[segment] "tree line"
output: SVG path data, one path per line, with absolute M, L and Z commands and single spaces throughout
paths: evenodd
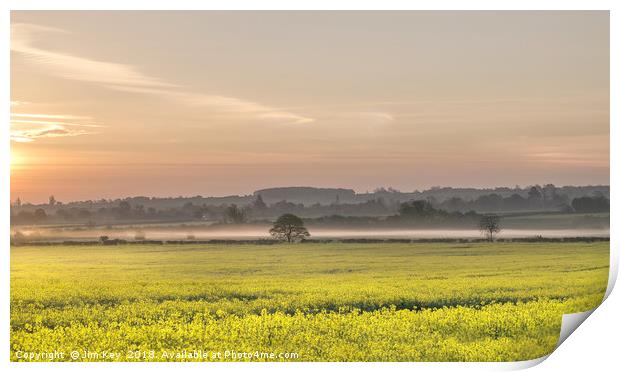
M 397 202 L 380 197 L 360 203 L 352 203 L 312 204 L 294 203 L 284 200 L 267 205 L 259 193 L 250 203 L 243 205 L 232 203 L 216 205 L 198 204 L 188 202 L 181 206 L 164 208 L 146 207 L 142 204 L 123 200 L 97 208 L 79 207 L 71 205 L 62 205 L 52 196 L 48 205 L 34 207 L 26 207 L 16 203 L 11 206 L 11 223 L 15 225 L 25 224 L 77 223 L 82 224 L 105 224 L 142 221 L 204 221 L 239 224 L 259 220 L 271 220 L 283 214 L 289 213 L 308 219 L 315 219 L 317 224 L 326 223 L 373 223 L 378 216 L 389 222 L 396 222 L 394 215 L 403 216 L 408 215 L 412 208 L 422 208 L 420 202 L 424 201 L 424 206 L 440 212 L 417 211 L 428 216 L 424 220 L 466 220 L 468 213 L 493 213 L 511 211 L 539 211 L 544 210 L 583 213 L 609 212 L 609 199 L 602 194 L 577 197 L 569 200 L 567 196 L 550 187 L 531 187 L 526 197 L 514 194 L 505 197 L 494 193 L 482 195 L 472 200 L 465 200 L 459 197 L 453 197 L 440 201 L 430 197 L 420 200 L 414 205 L 411 201 Z

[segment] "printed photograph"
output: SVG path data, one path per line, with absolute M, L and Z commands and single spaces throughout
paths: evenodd
M 610 11 L 55 11 L 13 10 L 10 17 L 10 361 L 19 362 L 507 362 L 532 360 L 551 354 L 558 344 L 563 315 L 593 310 L 602 302 L 608 283 L 610 252 Z

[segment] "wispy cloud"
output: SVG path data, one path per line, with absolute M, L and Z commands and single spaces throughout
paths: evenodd
M 83 120 L 90 120 L 92 117 L 85 116 L 69 115 L 47 114 L 36 114 L 16 113 L 11 113 L 11 117 L 26 118 L 37 118 L 50 119 Z
M 58 137 L 77 136 L 87 134 L 92 134 L 84 130 L 78 129 L 73 129 L 67 128 L 60 126 L 52 126 L 43 128 L 35 129 L 11 129 L 11 140 L 17 142 L 31 142 L 35 140 L 40 138 L 51 137 Z
M 314 121 L 314 119 L 259 103 L 238 98 L 219 95 L 190 92 L 185 91 L 181 86 L 143 73 L 136 67 L 124 64 L 100 61 L 64 53 L 49 50 L 36 45 L 41 35 L 53 33 L 68 34 L 66 30 L 23 23 L 14 23 L 11 30 L 12 34 L 11 47 L 12 51 L 20 53 L 30 62 L 46 70 L 51 74 L 64 78 L 96 84 L 107 88 L 129 92 L 153 95 L 184 104 L 204 106 L 220 112 L 274 122 L 300 124 Z
M 25 55 L 31 62 L 47 69 L 50 73 L 64 78 L 114 86 L 170 87 L 174 86 L 143 74 L 131 66 L 115 63 L 103 62 L 48 50 L 36 46 L 38 37 L 43 34 L 48 36 L 52 33 L 68 33 L 62 29 L 47 27 L 32 24 L 16 23 L 11 26 L 11 50 Z
M 49 125 L 72 126 L 85 127 L 96 128 L 100 128 L 104 125 L 94 124 L 83 124 L 68 122 L 55 121 L 35 120 L 27 120 L 11 119 L 11 123 L 16 125 L 23 124 L 28 124 Z
M 105 126 L 93 123 L 92 117 L 72 115 L 50 114 L 41 114 L 11 113 L 11 132 L 10 136 L 12 141 L 19 142 L 32 142 L 36 139 L 50 137 L 66 137 L 83 135 L 97 133 L 91 131 L 90 128 L 100 128 Z M 86 121 L 83 123 L 74 121 L 81 120 Z M 62 121 L 64 120 L 73 120 L 72 122 Z
M 604 167 L 608 167 L 609 165 L 608 157 L 604 154 L 588 154 L 564 152 L 547 152 L 543 153 L 532 153 L 524 155 L 534 160 L 538 163 L 556 164 L 571 165 L 569 166 L 579 165 L 583 165 Z
M 135 93 L 151 95 L 157 96 L 171 101 L 190 106 L 203 106 L 212 108 L 219 113 L 225 113 L 234 116 L 252 117 L 256 119 L 267 120 L 278 123 L 302 124 L 315 121 L 315 119 L 292 113 L 287 111 L 281 110 L 258 103 L 232 97 L 217 95 L 205 94 L 175 90 L 169 90 L 155 89 L 146 87 L 118 86 L 109 86 L 109 88 Z

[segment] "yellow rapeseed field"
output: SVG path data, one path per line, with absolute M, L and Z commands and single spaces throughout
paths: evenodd
M 590 309 L 600 303 L 608 280 L 609 242 L 592 243 L 431 243 L 409 244 L 382 243 L 372 244 L 319 243 L 284 245 L 216 245 L 30 246 L 11 248 L 11 359 L 15 361 L 193 361 L 197 360 L 220 361 L 258 360 L 279 361 L 512 361 L 536 358 L 552 352 L 558 338 L 562 314 Z

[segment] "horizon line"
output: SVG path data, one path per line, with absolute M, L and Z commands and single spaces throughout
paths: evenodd
M 470 189 L 482 191 L 487 190 L 495 190 L 505 188 L 512 190 L 516 190 L 517 186 L 520 190 L 526 190 L 532 187 L 537 186 L 544 187 L 545 185 L 552 184 L 557 188 L 570 187 L 610 187 L 610 184 L 570 184 L 556 185 L 552 183 L 537 184 L 506 186 L 487 186 L 483 187 L 467 186 L 445 186 L 439 185 L 421 189 L 416 189 L 412 191 L 405 191 L 393 188 L 389 186 L 380 186 L 371 191 L 359 192 L 353 188 L 343 187 L 327 187 L 302 185 L 290 186 L 276 186 L 257 189 L 247 194 L 208 195 L 196 195 L 160 196 L 132 195 L 121 197 L 106 198 L 104 197 L 97 198 L 65 201 L 57 200 L 63 204 L 80 203 L 91 201 L 96 202 L 102 200 L 110 201 L 130 199 L 131 198 L 168 199 L 213 198 L 220 198 L 243 197 L 253 196 L 255 192 L 273 189 L 288 188 L 334 189 L 351 190 L 356 195 L 374 194 L 378 190 L 382 188 L 387 191 L 392 190 L 398 193 L 405 194 L 422 193 L 436 189 Z M 15 199 L 20 199 L 22 205 L 46 205 L 49 203 L 35 203 L 23 200 L 19 196 Z M 51 193 L 50 196 L 55 196 Z

